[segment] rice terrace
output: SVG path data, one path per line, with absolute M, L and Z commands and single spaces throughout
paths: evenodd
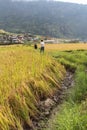
M 40 54 L 39 47 L 36 51 L 33 47 L 33 45 L 12 45 L 0 46 L 0 130 L 87 130 L 87 44 L 81 43 L 72 44 L 45 44 L 45 50 L 44 54 Z

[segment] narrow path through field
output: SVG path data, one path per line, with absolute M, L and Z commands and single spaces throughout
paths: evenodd
M 47 121 L 43 126 L 43 128 L 39 129 L 36 130 L 53 130 L 50 128 L 54 128 L 52 126 L 53 121 L 58 113 L 60 109 L 60 105 L 66 100 L 66 98 L 68 95 L 70 91 L 70 88 L 74 86 L 74 77 L 73 79 L 74 75 L 74 74 L 70 72 L 67 72 L 65 78 L 62 82 L 62 90 L 60 94 L 61 95 L 56 95 L 59 99 L 59 101 L 57 101 L 56 105 L 52 111 L 51 112 L 49 117 Z
M 65 100 L 68 94 L 69 87 L 70 89 L 73 85 L 74 87 L 74 77 L 73 79 L 74 74 L 68 71 L 67 71 L 66 75 L 64 79 L 61 84 L 61 89 L 57 91 L 55 95 L 50 99 L 48 99 L 45 101 L 44 102 L 45 105 L 43 107 L 43 104 L 40 108 L 42 107 L 43 108 L 42 113 L 42 115 L 39 123 L 36 124 L 36 129 L 34 130 L 43 130 L 43 129 L 45 130 L 46 128 L 50 130 L 52 122 L 53 119 L 54 121 L 56 114 L 57 112 L 58 114 L 60 104 L 62 104 Z

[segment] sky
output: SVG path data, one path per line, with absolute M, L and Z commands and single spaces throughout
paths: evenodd
M 57 0 L 55 1 L 60 1 L 69 2 L 82 4 L 87 4 L 87 0 Z
M 87 0 L 52 0 L 55 1 L 68 2 L 81 4 L 87 4 Z M 15 1 L 38 1 L 36 0 L 12 0 Z M 47 0 L 49 1 L 51 0 Z M 43 0 L 43 1 L 44 1 L 45 0 Z

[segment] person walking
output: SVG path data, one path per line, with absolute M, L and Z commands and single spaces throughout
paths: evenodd
M 41 43 L 40 53 L 43 52 L 44 54 L 44 41 L 42 39 L 41 41 L 40 45 Z
M 37 48 L 37 44 L 35 42 L 34 47 L 36 50 Z

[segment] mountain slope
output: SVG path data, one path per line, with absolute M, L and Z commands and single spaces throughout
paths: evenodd
M 87 6 L 85 5 L 74 4 L 59 2 L 48 2 L 44 1 L 32 2 L 11 2 L 10 0 L 6 1 L 8 2 L 0 1 L 0 28 L 8 31 L 17 32 L 30 32 L 36 34 L 46 35 L 50 36 L 59 37 L 77 38 L 86 39 L 87 33 L 87 23 L 86 25 L 87 17 Z

